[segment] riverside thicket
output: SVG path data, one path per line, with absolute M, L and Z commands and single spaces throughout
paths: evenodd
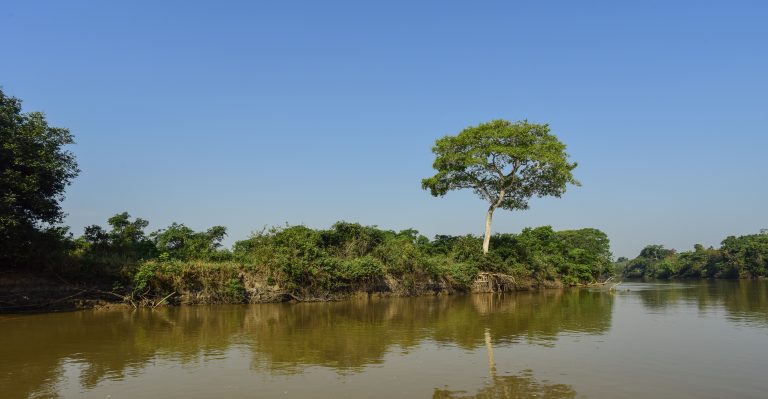
M 415 295 L 430 292 L 470 291 L 481 273 L 502 275 L 513 283 L 508 289 L 587 284 L 613 274 L 608 236 L 596 229 L 555 231 L 549 226 L 524 229 L 520 234 L 497 234 L 492 237 L 493 249 L 487 254 L 482 253 L 482 237 L 470 235 L 460 236 L 438 235 L 431 240 L 412 229 L 394 231 L 348 222 L 338 222 L 327 229 L 313 229 L 302 225 L 271 228 L 252 234 L 249 238 L 235 242 L 230 250 L 221 246 L 227 229 L 219 225 L 200 232 L 178 223 L 148 234 L 144 232 L 149 222 L 140 218 L 132 219 L 127 212 L 108 219 L 109 229 L 90 225 L 79 238 L 61 235 L 58 250 L 42 253 L 39 266 L 59 274 L 110 282 L 115 289 L 138 300 L 169 297 L 169 301 L 192 303 L 228 303 L 274 301 L 291 299 L 306 300 L 330 299 L 358 292 L 375 292 L 399 295 Z
M 657 278 L 661 279 L 682 278 L 702 278 L 747 279 L 768 277 L 768 230 L 762 230 L 760 234 L 756 234 L 740 236 L 730 236 L 723 240 L 719 248 L 711 247 L 707 248 L 697 243 L 692 251 L 677 252 L 673 249 L 668 249 L 660 245 L 649 245 L 644 248 L 637 257 L 631 260 L 621 258 L 617 265 L 625 276 L 633 278 Z

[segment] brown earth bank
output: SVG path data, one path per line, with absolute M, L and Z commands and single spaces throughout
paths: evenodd
M 45 274 L 41 275 L 25 272 L 7 271 L 0 274 L 0 313 L 10 313 L 43 312 L 82 309 L 124 302 L 124 295 L 113 292 L 111 286 L 94 282 L 85 282 L 69 281 L 54 274 Z
M 72 281 L 54 274 L 39 274 L 19 272 L 0 273 L 0 313 L 25 313 L 67 311 L 99 307 L 147 307 L 207 304 L 334 301 L 363 296 L 378 297 L 397 297 L 522 291 L 565 287 L 560 281 L 536 281 L 499 273 L 480 272 L 469 287 L 459 286 L 444 278 L 399 279 L 389 275 L 376 281 L 339 287 L 335 290 L 299 289 L 288 290 L 276 284 L 269 284 L 268 280 L 257 274 L 242 273 L 239 277 L 243 284 L 244 291 L 241 296 L 233 296 L 229 293 L 194 284 L 183 290 L 148 296 L 137 294 L 124 289 L 97 282 Z

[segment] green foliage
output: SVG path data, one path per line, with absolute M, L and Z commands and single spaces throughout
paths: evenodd
M 148 221 L 123 212 L 108 219 L 109 230 L 96 225 L 86 227 L 83 235 L 75 240 L 66 237 L 66 229 L 40 231 L 50 235 L 51 248 L 58 248 L 61 258 L 85 275 L 103 275 L 122 289 L 131 289 L 135 298 L 152 298 L 180 292 L 198 292 L 200 302 L 241 302 L 249 299 L 243 275 L 257 276 L 271 286 L 303 297 L 330 292 L 378 289 L 394 279 L 408 291 L 413 291 L 417 283 L 431 285 L 447 281 L 456 289 L 469 289 L 480 272 L 506 273 L 539 281 L 559 279 L 570 284 L 591 282 L 605 272 L 605 264 L 611 262 L 607 239 L 603 233 L 593 229 L 556 232 L 549 226 L 523 230 L 520 234 L 503 234 L 494 237 L 494 251 L 484 255 L 480 245 L 481 238 L 474 236 L 438 236 L 432 241 L 412 229 L 394 231 L 340 221 L 327 230 L 317 230 L 302 226 L 289 226 L 264 230 L 235 243 L 231 252 L 220 248 L 227 229 L 218 225 L 199 233 L 182 224 L 176 223 L 147 235 Z
M 697 244 L 692 251 L 677 253 L 673 250 L 665 249 L 659 245 L 651 245 L 644 248 L 637 257 L 626 264 L 624 275 L 628 277 L 643 278 L 659 278 L 663 279 L 678 278 L 755 278 L 768 276 L 768 234 L 756 234 L 737 237 L 731 236 L 724 240 L 719 249 L 710 248 L 706 249 L 701 245 Z
M 150 287 L 150 283 L 160 269 L 162 263 L 156 262 L 143 262 L 137 269 L 133 277 L 133 281 L 134 293 L 140 294 L 149 291 Z
M 620 275 L 624 275 L 625 273 L 626 268 L 629 262 L 628 258 L 622 256 L 617 259 L 616 260 L 612 265 L 613 270 L 615 274 Z
M 150 234 L 154 239 L 158 251 L 171 259 L 186 260 L 198 259 L 211 260 L 226 260 L 229 254 L 227 251 L 220 250 L 221 242 L 226 235 L 226 228 L 222 226 L 214 226 L 203 232 L 197 232 L 182 224 L 174 223 L 165 229 Z
M 365 255 L 365 256 L 358 258 L 346 260 L 340 263 L 339 276 L 349 281 L 366 282 L 374 282 L 378 279 L 384 276 L 385 272 L 384 264 L 379 260 L 370 255 Z
M 243 283 L 241 279 L 237 278 L 231 278 L 226 281 L 225 289 L 224 292 L 233 300 L 230 302 L 244 302 L 247 297 L 247 292 Z
M 591 268 L 597 268 L 596 272 L 600 275 L 612 275 L 614 272 L 611 260 L 612 256 L 610 249 L 610 242 L 606 234 L 598 229 L 590 228 L 575 230 L 568 230 L 557 232 L 557 234 L 567 247 L 581 250 L 578 252 L 569 252 L 569 259 L 579 265 L 583 269 L 587 264 Z
M 609 241 L 606 234 L 596 229 L 567 230 L 557 232 L 548 226 L 534 228 L 526 228 L 518 235 L 506 234 L 494 236 L 492 240 L 494 244 L 492 254 L 496 254 L 503 259 L 505 266 L 501 271 L 508 273 L 524 271 L 538 280 L 561 280 L 567 284 L 577 284 L 590 283 L 613 274 Z
M 417 243 L 417 239 L 406 236 L 396 236 L 387 239 L 372 251 L 375 257 L 379 259 L 384 265 L 386 273 L 397 276 L 401 276 L 405 274 L 417 272 L 423 267 L 425 255 L 424 251 L 425 243 Z
M 40 251 L 45 248 L 49 249 L 54 242 L 50 241 L 60 234 L 53 225 L 59 223 L 63 216 L 60 204 L 64 197 L 64 190 L 79 172 L 74 155 L 63 147 L 73 143 L 73 138 L 67 129 L 49 126 L 43 114 L 39 112 L 21 113 L 21 100 L 6 96 L 0 89 L 0 263 L 4 266 L 41 266 L 36 263 L 45 263 L 49 254 Z
M 6 253 L 0 253 L 0 269 L 4 266 L 25 266 L 42 271 L 60 274 L 67 274 L 79 270 L 78 262 L 69 255 L 76 244 L 72 239 L 69 227 L 55 226 L 47 226 L 45 227 L 25 230 L 24 234 L 16 237 L 23 239 L 25 243 L 19 248 L 15 248 Z M 1 246 L 9 243 L 0 243 Z
M 303 226 L 293 226 L 275 232 L 271 243 L 273 247 L 275 258 L 271 260 L 267 259 L 267 264 L 274 262 L 280 272 L 284 275 L 287 285 L 294 287 L 299 286 L 310 286 L 314 278 L 320 281 L 324 280 L 328 277 L 319 266 L 319 260 L 327 256 L 322 246 L 322 238 L 319 232 Z
M 448 254 L 451 259 L 458 262 L 468 262 L 475 263 L 481 260 L 484 255 L 481 250 L 481 239 L 471 235 L 467 235 L 463 236 L 459 236 L 452 240 L 452 247 Z
M 196 293 L 195 297 L 189 298 L 189 302 L 212 303 L 239 303 L 247 301 L 248 294 L 241 276 L 245 268 L 243 264 L 229 261 L 217 261 L 213 262 L 196 260 L 190 261 L 172 260 L 165 261 L 152 260 L 139 262 L 133 277 L 133 296 L 138 299 L 149 298 L 158 299 L 172 293 Z
M 372 252 L 374 248 L 382 244 L 386 239 L 395 233 L 389 232 L 378 229 L 374 226 L 363 226 L 357 223 L 338 222 L 333 225 L 331 229 L 321 232 L 321 235 L 324 247 L 328 248 L 330 254 L 337 256 L 346 258 L 351 257 L 359 257 Z
M 433 152 L 436 156 L 433 166 L 438 174 L 422 180 L 422 186 L 436 196 L 444 196 L 449 190 L 469 188 L 486 200 L 508 210 L 528 209 L 528 200 L 533 196 L 560 196 L 565 192 L 566 184 L 579 184 L 573 177 L 571 171 L 576 167 L 576 163 L 570 163 L 564 146 L 550 131 L 547 124 L 533 124 L 526 121 L 511 122 L 503 120 L 495 120 L 490 122 L 467 128 L 455 136 L 446 136 L 436 141 Z
M 477 276 L 480 270 L 477 266 L 472 263 L 466 262 L 461 262 L 457 263 L 448 263 L 443 270 L 459 287 L 469 288 Z
M 231 257 L 231 252 L 221 249 L 221 242 L 226 235 L 226 228 L 217 225 L 203 232 L 196 232 L 182 224 L 174 223 L 170 226 L 147 235 L 144 231 L 150 222 L 141 218 L 132 219 L 126 211 L 108 219 L 109 231 L 97 225 L 85 227 L 84 234 L 73 242 L 70 258 L 79 264 L 80 271 L 93 275 L 97 274 L 120 277 L 137 276 L 143 281 L 147 278 L 146 269 L 142 272 L 140 264 L 148 268 L 142 261 L 156 259 L 161 263 L 177 260 L 182 261 L 204 260 L 217 261 L 228 261 Z
M 490 236 L 490 223 L 494 209 L 521 210 L 528 209 L 530 198 L 549 196 L 559 197 L 565 192 L 567 184 L 580 185 L 571 172 L 578 165 L 568 161 L 568 155 L 565 151 L 566 146 L 551 134 L 548 124 L 533 124 L 526 121 L 511 122 L 504 120 L 495 120 L 490 122 L 466 128 L 455 136 L 446 136 L 437 140 L 432 150 L 436 157 L 432 167 L 438 172 L 433 176 L 422 180 L 422 188 L 430 191 L 433 196 L 442 196 L 451 190 L 470 189 L 489 203 L 484 251 L 488 251 L 487 241 Z
M 264 269 L 274 278 L 276 276 L 279 282 L 292 289 L 300 287 L 309 287 L 317 284 L 325 286 L 329 277 L 328 269 L 334 267 L 322 260 L 328 256 L 323 247 L 323 240 L 320 232 L 303 226 L 292 226 L 284 228 L 274 228 L 254 234 L 247 240 L 235 242 L 233 251 L 235 258 Z
M 482 239 L 473 235 L 457 236 L 437 236 L 431 241 L 420 235 L 415 230 L 389 231 L 353 223 L 339 222 L 327 230 L 314 230 L 304 226 L 275 228 L 257 233 L 248 239 L 234 243 L 234 258 L 262 270 L 271 277 L 273 282 L 291 289 L 318 287 L 337 289 L 356 284 L 375 284 L 386 275 L 410 281 L 416 278 L 446 277 L 459 287 L 468 288 L 480 272 L 498 272 L 538 280 L 561 280 L 569 284 L 589 283 L 612 272 L 609 242 L 605 234 L 595 229 L 587 229 L 556 232 L 549 226 L 523 230 L 520 234 L 502 234 L 493 237 L 494 250 L 484 255 L 480 245 Z
M 724 272 L 729 274 L 730 277 L 752 278 L 760 276 L 768 276 L 768 234 L 764 233 L 760 234 L 737 237 L 731 236 L 725 239 L 722 243 L 721 247 L 722 261 Z
M 130 216 L 126 211 L 107 219 L 111 230 L 107 231 L 97 225 L 87 226 L 84 230 L 84 234 L 76 240 L 72 254 L 80 263 L 82 272 L 93 274 L 118 275 L 129 271 L 141 260 L 153 258 L 158 255 L 154 242 L 146 235 L 144 230 L 150 222 L 140 218 L 136 218 L 132 221 Z

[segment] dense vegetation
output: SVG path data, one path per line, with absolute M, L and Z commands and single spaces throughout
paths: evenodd
M 747 278 L 756 278 L 768 276 L 768 230 L 764 230 L 759 234 L 748 235 L 736 237 L 731 236 L 722 241 L 720 248 L 706 248 L 698 244 L 694 246 L 694 250 L 679 253 L 672 249 L 667 249 L 660 245 L 650 245 L 645 247 L 635 259 L 629 260 L 620 260 L 619 264 L 625 276 L 636 278 L 658 278 L 662 279 L 679 278 L 724 278 L 728 279 Z
M 264 230 L 234 244 L 231 250 L 220 247 L 227 230 L 219 225 L 199 233 L 180 223 L 148 234 L 144 232 L 149 222 L 140 218 L 133 219 L 125 212 L 108 219 L 109 229 L 90 225 L 80 238 L 62 237 L 58 259 L 48 267 L 59 273 L 107 280 L 137 297 L 157 297 L 174 292 L 200 292 L 208 302 L 241 302 L 254 300 L 245 288 L 261 282 L 298 299 L 355 291 L 388 291 L 387 280 L 395 280 L 402 288 L 401 294 L 416 293 L 442 281 L 459 290 L 468 290 L 480 272 L 502 273 L 533 284 L 556 282 L 571 285 L 590 283 L 612 273 L 608 236 L 596 229 L 555 231 L 549 226 L 525 229 L 519 234 L 498 234 L 493 237 L 493 251 L 483 255 L 480 237 L 440 235 L 431 240 L 414 230 L 392 231 L 340 221 L 329 229 L 317 230 L 304 226 L 289 226 Z
M 39 262 L 39 256 L 53 246 L 57 246 L 64 231 L 56 226 L 62 219 L 63 215 L 60 204 L 65 189 L 79 172 L 74 156 L 62 147 L 73 142 L 73 138 L 67 129 L 49 126 L 43 114 L 39 112 L 21 113 L 21 100 L 6 96 L 0 89 L 0 264 L 9 265 Z

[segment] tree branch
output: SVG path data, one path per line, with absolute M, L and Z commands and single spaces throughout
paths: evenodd
M 515 161 L 512 169 L 509 174 L 505 175 L 505 177 L 511 180 L 506 181 L 502 178 L 502 186 L 505 190 L 511 188 L 513 184 L 519 181 L 516 174 L 522 166 L 524 166 L 528 163 L 525 161 Z
M 500 190 L 498 199 L 494 202 L 492 206 L 493 208 L 494 209 L 500 206 L 504 200 L 505 194 L 506 194 L 505 189 L 501 189 L 503 190 Z
M 488 201 L 492 201 L 492 197 L 485 184 L 476 177 L 468 173 L 464 172 L 460 174 L 462 174 L 467 180 L 471 181 L 473 185 L 472 187 L 477 189 L 485 196 Z
M 525 162 L 520 161 L 516 161 L 513 163 L 513 167 L 509 174 L 503 176 L 503 177 L 508 178 L 512 177 L 516 174 L 519 169 Z
M 478 181 L 477 187 L 485 196 L 487 200 L 491 201 L 492 199 L 492 198 L 486 187 Z
M 505 176 L 501 170 L 496 163 L 496 154 L 492 154 L 491 157 L 492 157 L 491 164 L 489 165 L 499 176 L 502 180 L 502 182 L 505 178 Z

